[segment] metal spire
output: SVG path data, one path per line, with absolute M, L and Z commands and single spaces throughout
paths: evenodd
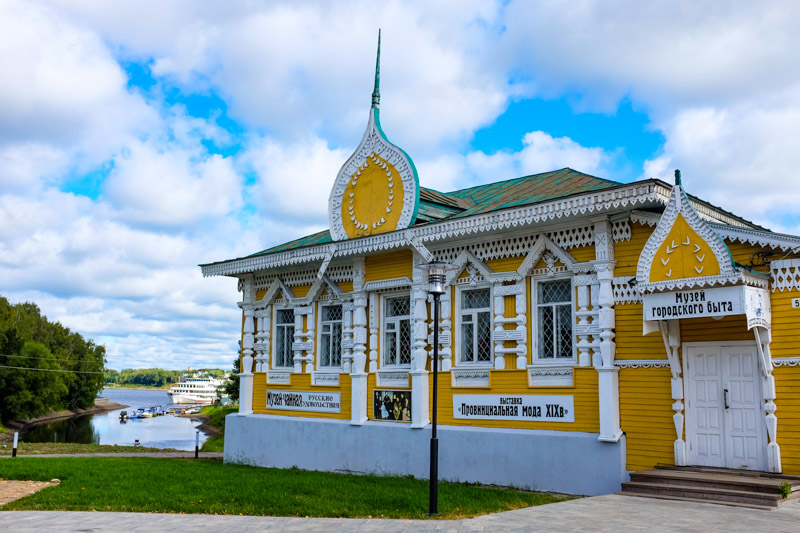
M 372 94 L 372 108 L 379 108 L 380 100 L 379 84 L 380 78 L 380 35 L 381 31 L 379 28 L 378 43 L 376 65 L 375 77 L 374 86 L 374 90 Z

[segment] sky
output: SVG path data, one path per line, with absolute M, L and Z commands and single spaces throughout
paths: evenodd
M 377 34 L 381 27 L 381 123 L 389 139 L 414 159 L 422 186 L 446 191 L 567 167 L 622 183 L 655 177 L 671 182 L 674 168 L 681 168 L 686 191 L 775 231 L 800 235 L 800 67 L 800 3 L 789 1 L 514 1 L 202 1 L 2 0 L 0 12 L 0 294 L 13 303 L 34 301 L 46 316 L 108 348 L 108 368 L 232 367 L 241 321 L 235 278 L 203 278 L 197 265 L 242 256 L 327 228 L 327 198 L 338 170 L 359 143 L 367 123 L 373 85 Z

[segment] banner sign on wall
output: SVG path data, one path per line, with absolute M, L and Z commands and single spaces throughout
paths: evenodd
M 504 395 L 476 394 L 474 395 L 453 395 L 453 415 L 455 419 L 507 420 L 553 422 L 574 422 L 574 415 L 573 396 L 557 395 Z
M 386 421 L 411 422 L 411 390 L 379 390 L 375 389 L 373 399 L 373 420 Z
M 685 318 L 717 317 L 747 314 L 748 329 L 757 326 L 770 328 L 771 312 L 769 294 L 767 290 L 748 286 L 729 286 L 712 288 L 648 294 L 643 295 L 644 321 L 659 320 L 671 320 Z
M 340 393 L 324 392 L 298 391 L 274 390 L 267 390 L 266 399 L 266 408 L 272 409 L 323 412 L 328 413 L 340 413 L 341 409 L 340 398 Z

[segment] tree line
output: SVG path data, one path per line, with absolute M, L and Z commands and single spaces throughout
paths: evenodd
M 41 416 L 53 410 L 59 410 L 91 407 L 104 384 L 105 348 L 96 344 L 57 322 L 51 322 L 43 315 L 36 304 L 28 302 L 11 305 L 5 297 L 0 296 L 0 421 L 23 420 Z
M 146 369 L 124 369 L 119 371 L 111 369 L 105 370 L 105 377 L 104 381 L 107 386 L 122 385 L 131 385 L 153 387 L 165 387 L 174 383 L 178 383 L 181 375 L 187 373 L 187 371 L 177 370 L 168 370 L 157 368 L 150 368 Z M 224 370 L 215 368 L 208 369 L 193 369 L 191 374 L 198 373 L 220 379 L 224 376 Z

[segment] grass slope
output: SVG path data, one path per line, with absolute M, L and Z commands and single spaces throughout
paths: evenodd
M 349 475 L 295 470 L 280 470 L 222 463 L 217 460 L 88 457 L 58 458 L 21 458 L 0 460 L 0 479 L 49 481 L 54 478 L 61 479 L 61 484 L 8 504 L 1 510 L 55 510 L 223 514 L 277 516 L 426 518 L 428 505 L 428 481 L 409 478 Z M 439 483 L 440 518 L 460 518 L 554 502 L 560 499 L 548 494 L 453 483 Z
M 82 454 L 105 453 L 132 453 L 155 452 L 173 452 L 179 450 L 142 447 L 111 445 L 66 443 L 38 443 L 18 442 L 18 456 L 56 454 Z M 6 448 L 0 448 L 0 456 L 12 456 L 12 444 L 8 443 Z

